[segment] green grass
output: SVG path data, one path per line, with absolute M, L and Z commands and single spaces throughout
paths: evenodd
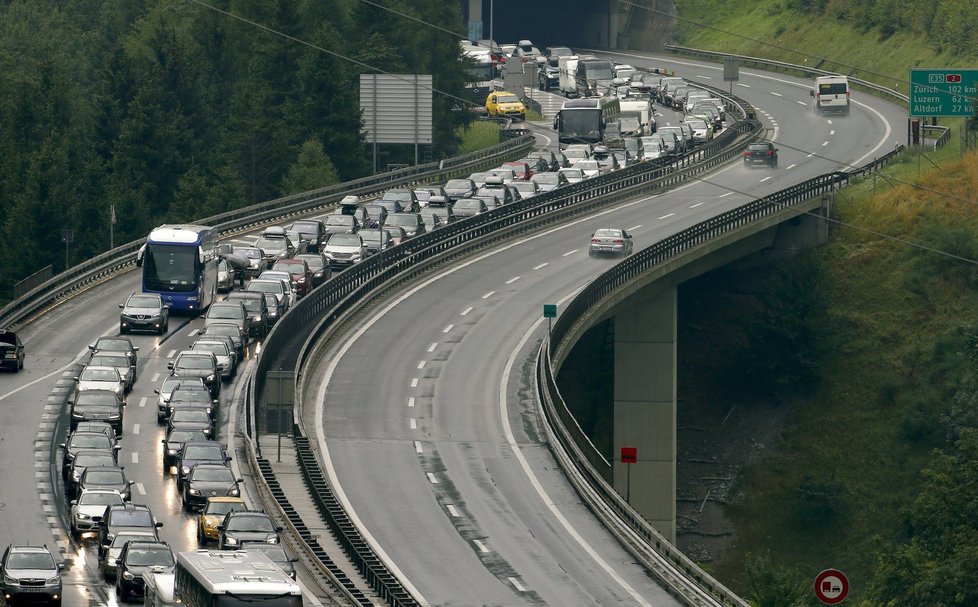
M 493 122 L 479 121 L 473 121 L 468 129 L 462 130 L 460 134 L 462 139 L 459 149 L 458 154 L 463 155 L 469 153 L 495 145 L 499 143 L 499 125 Z

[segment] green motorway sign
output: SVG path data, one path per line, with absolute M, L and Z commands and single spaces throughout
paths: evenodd
M 911 68 L 910 73 L 910 117 L 934 117 L 967 116 L 973 115 L 978 104 L 978 69 L 927 69 Z

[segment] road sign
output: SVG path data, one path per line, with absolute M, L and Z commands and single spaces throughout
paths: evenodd
M 633 464 L 637 463 L 637 447 L 626 447 L 624 446 L 620 448 L 620 462 L 623 464 Z
M 925 69 L 911 68 L 910 73 L 910 117 L 970 116 L 974 115 L 978 93 L 978 69 Z
M 545 318 L 555 318 L 557 315 L 557 304 L 544 304 L 544 309 L 543 314 Z
M 842 602 L 848 596 L 849 590 L 849 583 L 847 578 L 842 572 L 835 569 L 828 569 L 821 572 L 815 579 L 814 588 L 815 594 L 818 599 L 824 603 L 830 605 L 836 605 Z

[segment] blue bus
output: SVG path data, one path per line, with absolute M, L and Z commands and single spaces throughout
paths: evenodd
M 163 225 L 152 230 L 137 256 L 137 265 L 142 265 L 142 292 L 147 293 L 158 293 L 173 312 L 202 313 L 215 300 L 218 266 L 218 232 L 209 226 L 182 224 L 177 225 Z

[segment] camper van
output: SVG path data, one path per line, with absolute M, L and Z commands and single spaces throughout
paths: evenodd
M 814 109 L 816 113 L 837 112 L 848 116 L 850 104 L 850 91 L 848 77 L 839 75 L 817 77 L 815 87 L 810 93 L 814 100 Z
M 559 89 L 562 94 L 568 97 L 576 95 L 576 70 L 579 56 L 575 55 L 569 55 L 567 56 L 562 56 L 558 58 L 559 85 Z

